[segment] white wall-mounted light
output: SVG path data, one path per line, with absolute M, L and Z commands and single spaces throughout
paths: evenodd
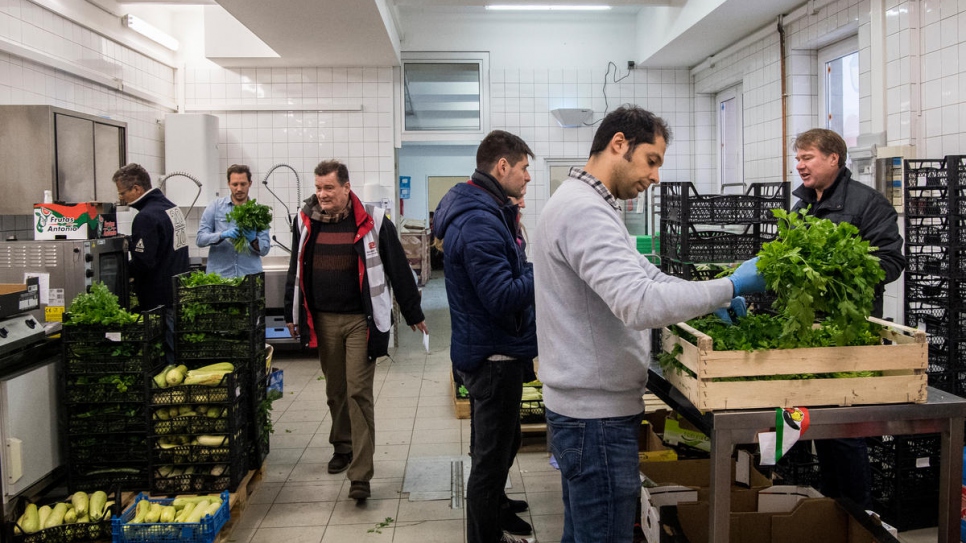
M 173 51 L 177 51 L 180 45 L 178 40 L 161 30 L 151 25 L 142 19 L 130 14 L 128 14 L 122 17 L 122 23 L 132 30 Z
M 551 113 L 561 127 L 569 128 L 585 126 L 587 122 L 593 115 L 593 110 L 584 108 L 559 108 L 551 110 Z
M 606 5 L 568 5 L 546 4 L 523 5 L 503 4 L 491 4 L 485 6 L 485 10 L 516 11 L 603 11 L 610 10 L 612 6 Z

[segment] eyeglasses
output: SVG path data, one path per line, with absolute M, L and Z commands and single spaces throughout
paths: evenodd
M 134 190 L 135 186 L 136 185 L 132 185 L 132 186 L 118 190 L 118 195 L 119 199 L 123 199 L 125 194 L 126 194 Z

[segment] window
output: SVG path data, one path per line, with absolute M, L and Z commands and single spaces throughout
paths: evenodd
M 857 38 L 853 37 L 834 44 L 818 51 L 818 58 L 820 74 L 820 126 L 834 131 L 843 137 L 848 147 L 855 147 L 860 128 L 859 116 L 859 60 Z
M 730 187 L 738 189 L 728 192 L 743 192 L 743 137 L 741 87 L 737 86 L 721 92 L 716 96 L 718 133 L 718 166 L 721 192 L 724 193 Z
M 401 99 L 403 138 L 407 141 L 450 140 L 464 136 L 475 137 L 477 143 L 488 130 L 487 93 L 488 84 L 487 75 L 488 67 L 485 54 L 409 53 L 403 56 Z

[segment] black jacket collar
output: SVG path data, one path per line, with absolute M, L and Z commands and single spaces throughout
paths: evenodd
M 810 206 L 814 209 L 820 207 L 831 210 L 840 210 L 844 207 L 847 190 L 847 185 L 851 178 L 851 171 L 846 167 L 842 167 L 839 172 L 835 180 L 823 193 L 822 200 L 818 202 L 816 191 L 803 185 L 800 186 L 792 193 L 797 197 L 805 204 Z
M 497 202 L 501 207 L 506 204 L 508 200 L 508 196 L 506 192 L 496 179 L 486 173 L 476 169 L 471 178 L 472 183 L 486 190 Z

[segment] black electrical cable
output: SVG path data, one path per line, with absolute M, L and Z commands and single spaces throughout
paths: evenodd
M 590 123 L 584 122 L 584 126 L 593 126 L 602 121 L 609 110 L 609 103 L 606 91 L 608 83 L 608 78 L 612 66 L 614 69 L 614 73 L 611 78 L 613 83 L 616 84 L 625 79 L 630 75 L 630 71 L 622 77 L 618 78 L 619 70 L 617 66 L 614 62 L 610 61 L 609 60 L 602 87 L 602 92 L 605 102 L 605 110 L 600 119 L 597 120 Z

